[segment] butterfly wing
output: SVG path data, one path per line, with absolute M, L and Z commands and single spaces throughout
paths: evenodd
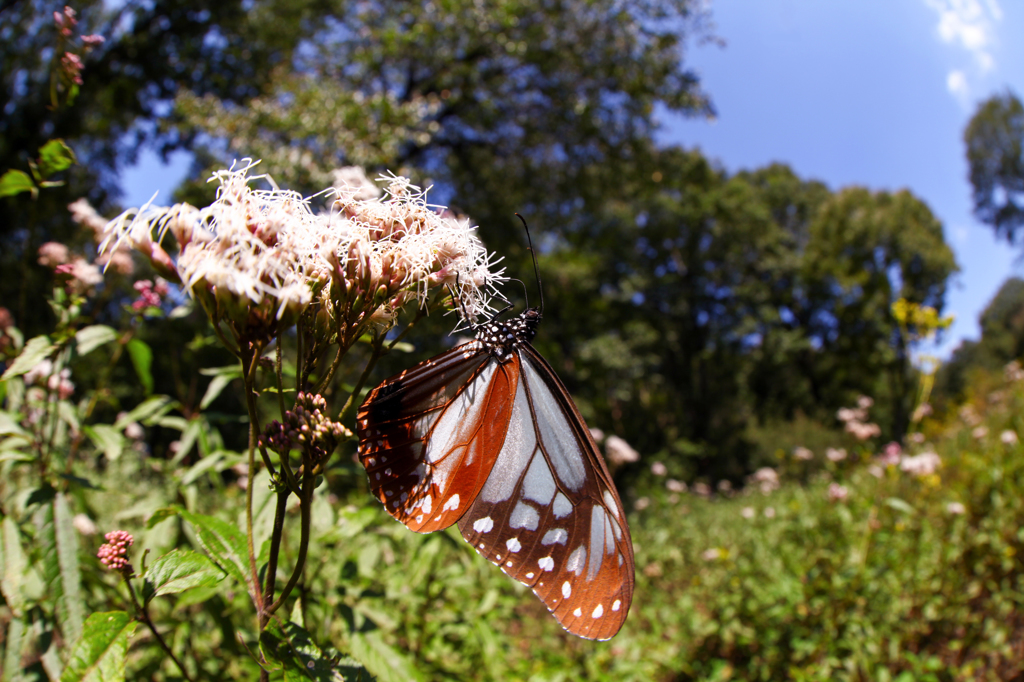
M 588 639 L 609 639 L 621 628 L 631 603 L 634 581 L 634 556 L 623 509 L 609 473 L 582 418 L 563 385 L 543 358 L 527 342 L 517 346 L 520 374 L 505 441 L 478 496 L 459 522 L 460 531 L 471 545 L 510 576 L 531 587 L 567 631 Z
M 478 495 L 505 440 L 518 383 L 519 359 L 514 356 L 503 363 L 495 359 L 477 340 L 454 348 L 392 377 L 370 392 L 357 414 L 360 462 L 366 467 L 372 490 L 392 516 L 414 531 L 426 533 L 454 525 Z

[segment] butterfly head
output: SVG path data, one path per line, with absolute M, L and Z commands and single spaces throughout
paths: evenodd
M 541 312 L 535 308 L 529 308 L 515 318 L 505 321 L 493 320 L 481 326 L 477 331 L 476 338 L 486 346 L 490 353 L 503 361 L 508 359 L 517 345 L 530 342 L 534 338 L 541 319 Z

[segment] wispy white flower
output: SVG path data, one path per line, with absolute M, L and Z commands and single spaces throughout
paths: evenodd
M 741 516 L 746 519 L 752 519 L 755 515 L 755 511 L 753 507 L 745 507 L 741 509 Z
M 423 307 L 432 288 L 445 287 L 458 297 L 457 309 L 466 323 L 490 310 L 490 296 L 504 279 L 467 220 L 442 215 L 440 207 L 427 204 L 425 192 L 401 176 L 382 177 L 387 185 L 381 198 L 371 198 L 365 177 L 348 168 L 339 173 L 339 186 L 324 193 L 334 201 L 328 213 L 314 213 L 307 198 L 277 187 L 269 177 L 248 175 L 255 164 L 247 160 L 240 167 L 216 172 L 212 179 L 220 184 L 215 202 L 201 210 L 181 203 L 165 209 L 148 205 L 127 212 L 108 224 L 101 250 L 108 252 L 127 242 L 147 256 L 161 275 L 180 282 L 216 318 L 251 321 L 254 311 L 271 318 L 292 320 L 316 299 L 340 326 L 390 323 L 404 304 L 413 300 Z M 179 245 L 176 261 L 160 245 L 169 231 Z M 256 190 L 250 185 L 261 180 L 271 185 L 269 190 Z
M 1013 445 L 1018 443 L 1018 436 L 1016 432 L 1008 429 L 1003 431 L 1000 435 L 1001 442 L 1007 445 Z
M 965 513 L 966 509 L 962 503 L 958 502 L 951 502 L 946 505 L 947 513 L 954 515 L 961 515 Z

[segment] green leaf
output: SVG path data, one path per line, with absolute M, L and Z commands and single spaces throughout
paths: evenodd
M 28 565 L 21 541 L 20 531 L 17 524 L 10 516 L 5 516 L 0 527 L 2 534 L 2 554 L 0 560 L 3 572 L 0 576 L 0 589 L 8 605 L 16 616 L 20 616 L 25 602 L 22 586 Z
M 25 191 L 32 192 L 34 196 L 38 191 L 30 176 L 23 171 L 12 169 L 4 173 L 0 178 L 0 197 L 16 195 Z
M 123 415 L 114 423 L 113 428 L 118 430 L 122 430 L 130 423 L 157 419 L 172 408 L 173 399 L 165 395 L 156 395 L 147 399 L 130 411 Z
M 218 465 L 224 457 L 224 451 L 219 451 L 201 459 L 194 465 L 185 472 L 181 479 L 181 485 L 185 486 L 189 485 Z
M 127 343 L 126 347 L 137 375 L 147 395 L 153 392 L 153 378 L 151 373 L 152 359 L 153 356 L 151 348 L 144 342 L 137 338 L 133 338 Z
M 156 596 L 179 593 L 197 587 L 210 587 L 219 583 L 225 578 L 225 574 L 205 556 L 190 550 L 176 549 L 157 559 L 146 572 L 142 593 L 146 605 Z
M 0 380 L 5 380 L 27 373 L 52 353 L 55 348 L 50 342 L 49 338 L 45 335 L 36 337 L 27 342 L 22 352 L 0 377 Z
M 52 504 L 44 505 L 37 513 L 34 519 L 39 530 L 37 535 L 42 551 L 42 566 L 48 601 L 54 604 L 59 624 L 66 639 L 70 641 L 76 640 L 81 635 L 84 607 L 78 558 L 77 535 L 72 523 L 72 516 L 64 493 L 56 492 Z
M 179 515 L 181 511 L 181 507 L 175 506 L 170 507 L 166 507 L 155 510 L 149 517 L 146 522 L 146 528 L 151 529 L 165 520 Z
M 891 508 L 907 514 L 913 514 L 917 511 L 908 503 L 900 498 L 890 497 L 884 503 Z
M 407 682 L 413 680 L 423 680 L 422 676 L 409 659 L 403 654 L 383 641 L 378 631 L 372 631 L 368 633 L 353 633 L 350 642 L 351 652 L 354 658 L 364 663 L 367 669 L 382 682 Z
M 112 426 L 104 424 L 95 424 L 82 427 L 83 431 L 88 435 L 98 449 L 103 452 L 107 459 L 111 461 L 117 460 L 123 451 L 125 444 L 125 439 L 119 431 Z
M 205 392 L 200 404 L 200 409 L 205 410 L 220 394 L 230 383 L 234 377 L 222 374 L 216 376 L 212 379 Z
M 4 411 L 0 411 L 0 435 L 24 435 L 25 431 L 20 426 L 14 414 Z
M 179 513 L 194 529 L 197 540 L 202 548 L 218 566 L 242 584 L 249 585 L 248 575 L 250 575 L 246 535 L 242 531 L 233 525 L 213 517 L 193 513 L 183 509 Z
M 61 139 L 54 139 L 49 141 L 39 150 L 40 154 L 38 169 L 40 174 L 45 178 L 53 174 L 67 169 L 77 161 L 76 157 L 72 149 Z
M 84 636 L 76 642 L 59 682 L 120 682 L 125 680 L 125 660 L 129 639 L 134 632 L 137 623 L 128 613 L 119 611 L 91 614 L 84 625 Z
M 77 351 L 80 356 L 84 356 L 99 347 L 107 344 L 117 339 L 118 335 L 117 331 L 110 327 L 105 325 L 92 325 L 79 330 L 75 335 L 77 346 Z
M 305 682 L 309 680 L 320 682 L 369 682 L 374 679 L 365 667 L 351 657 L 343 656 L 332 648 L 325 650 L 318 646 L 307 631 L 294 623 L 288 622 L 283 624 L 273 621 L 261 635 L 260 648 L 268 659 L 282 663 L 285 682 Z

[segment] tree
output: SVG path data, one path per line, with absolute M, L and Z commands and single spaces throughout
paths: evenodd
M 1024 106 L 1012 92 L 1008 91 L 1003 94 L 994 96 L 981 103 L 964 132 L 964 137 L 973 193 L 974 211 L 978 219 L 992 227 L 998 236 L 1014 244 L 1018 236 L 1018 230 L 1024 226 Z

